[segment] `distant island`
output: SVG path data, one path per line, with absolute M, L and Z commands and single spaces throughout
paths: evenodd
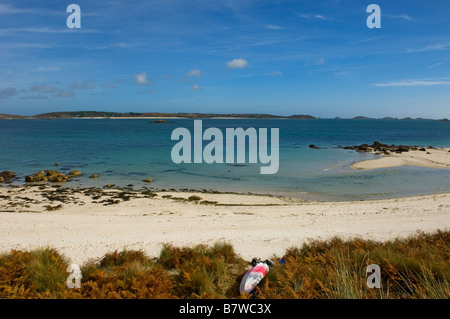
M 86 118 L 192 118 L 197 119 L 214 118 L 242 118 L 265 119 L 317 119 L 316 117 L 308 115 L 299 115 L 283 116 L 267 114 L 237 114 L 233 113 L 223 114 L 199 113 L 160 113 L 154 112 L 144 113 L 126 112 L 128 113 L 95 111 L 75 111 L 73 112 L 58 112 L 44 113 L 31 116 L 25 116 L 6 114 L 0 114 L 0 119 L 53 119 Z
M 320 117 L 316 117 L 309 115 L 294 115 L 286 116 L 267 114 L 243 114 L 229 113 L 225 114 L 203 113 L 169 113 L 147 112 L 142 113 L 130 112 L 120 113 L 122 112 L 93 111 L 68 111 L 64 112 L 56 112 L 44 113 L 30 116 L 26 116 L 9 114 L 0 114 L 0 119 L 68 119 L 91 118 L 119 119 L 124 118 L 176 118 L 203 119 L 235 118 L 248 119 L 288 119 L 307 120 L 320 119 Z M 378 119 L 364 116 L 356 116 L 351 119 L 368 120 L 373 120 Z M 431 119 L 418 118 L 413 119 L 409 117 L 401 119 L 403 120 L 433 120 Z M 397 118 L 387 117 L 379 118 L 379 120 L 397 120 Z M 448 121 L 447 118 L 437 120 L 440 121 Z M 343 119 L 340 117 L 335 117 L 336 120 Z

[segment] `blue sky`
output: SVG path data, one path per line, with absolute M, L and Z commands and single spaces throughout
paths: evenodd
M 127 112 L 175 112 L 308 114 L 320 117 L 384 116 L 437 118 L 450 117 L 450 1 L 424 1 L 333 0 L 319 1 L 188 0 L 52 1 L 0 1 L 0 113 L 31 115 L 45 112 L 87 110 Z M 381 7 L 381 29 L 370 29 L 366 26 L 367 6 L 373 2 Z M 81 29 L 68 29 L 66 8 L 71 2 L 81 6 Z

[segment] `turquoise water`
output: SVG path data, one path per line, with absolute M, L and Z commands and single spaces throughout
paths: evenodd
M 62 119 L 57 120 L 0 120 L 0 171 L 9 170 L 17 172 L 21 183 L 25 175 L 32 174 L 43 169 L 55 169 L 54 162 L 60 163 L 57 169 L 66 173 L 71 170 L 80 170 L 85 174 L 67 184 L 73 186 L 83 185 L 102 186 L 112 183 L 121 186 L 132 185 L 136 188 L 146 186 L 157 189 L 189 189 L 245 192 L 295 196 L 306 198 L 328 200 L 359 200 L 427 194 L 450 191 L 450 170 L 424 168 L 407 166 L 366 171 L 355 171 L 348 167 L 352 162 L 374 158 L 375 155 L 340 149 L 338 145 L 353 145 L 378 141 L 388 144 L 397 144 L 444 147 L 450 147 L 450 122 L 419 120 L 345 120 L 323 119 L 318 120 L 232 119 L 203 120 L 203 128 L 212 127 L 220 128 L 225 134 L 225 128 L 247 127 L 280 128 L 279 173 L 272 175 L 259 175 L 261 163 L 236 166 L 225 164 L 174 164 L 171 159 L 171 150 L 176 141 L 171 141 L 171 132 L 178 127 L 186 127 L 193 133 L 193 119 L 173 119 L 174 123 L 164 124 L 149 123 L 149 119 Z M 101 175 L 97 180 L 87 178 L 94 173 Z M 151 185 L 141 181 L 148 177 L 154 180 Z M 310 149 L 309 144 L 315 144 L 322 149 Z

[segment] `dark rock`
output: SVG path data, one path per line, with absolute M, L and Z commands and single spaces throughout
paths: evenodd
M 82 174 L 82 172 L 77 170 L 73 171 L 70 171 L 69 174 L 71 176 L 81 176 Z
M 34 174 L 34 177 L 37 179 L 41 179 L 46 176 L 46 172 L 45 171 L 41 171 L 39 172 Z
M 420 148 L 417 146 L 411 146 L 399 145 L 397 146 L 393 144 L 391 145 L 384 144 L 377 141 L 374 141 L 372 145 L 364 144 L 352 146 L 344 146 L 339 148 L 347 149 L 351 149 L 360 152 L 368 152 L 372 151 L 376 153 L 382 153 L 386 155 L 388 155 L 393 152 L 398 153 L 407 152 L 413 150 L 418 150 L 425 151 L 425 149 L 424 148 Z M 434 148 L 430 146 L 429 148 Z
M 26 182 L 51 182 L 56 183 L 67 182 L 69 177 L 65 175 L 65 174 L 58 171 L 52 170 L 44 170 L 36 173 L 32 175 L 26 176 L 25 179 Z
M 361 151 L 365 152 L 369 151 L 369 145 L 365 144 L 363 144 L 357 147 L 359 151 Z
M 310 143 L 309 148 L 318 149 L 319 149 L 321 148 L 313 144 L 311 144 Z
M 201 197 L 196 195 L 193 195 L 189 197 L 188 200 L 189 201 L 198 201 L 202 199 Z
M 228 163 L 225 165 L 229 166 L 238 167 L 245 167 L 248 165 L 242 164 L 234 164 Z
M 400 145 L 400 147 L 399 145 L 395 151 L 398 153 L 407 152 L 410 150 L 410 147 L 405 147 L 407 146 Z
M 48 212 L 49 211 L 59 210 L 63 208 L 63 206 L 64 205 L 60 204 L 55 206 L 48 205 L 44 206 Z
M 1 177 L 6 181 L 10 180 L 16 177 L 18 175 L 14 172 L 10 171 L 4 171 L 0 172 L 0 177 Z
M 390 147 L 386 144 L 381 143 L 377 141 L 374 141 L 372 145 L 373 148 L 376 149 L 381 150 L 382 148 L 386 148 Z
M 156 123 L 160 124 L 165 123 L 173 123 L 173 121 L 169 121 L 163 120 L 159 119 L 161 120 L 156 120 L 148 122 L 150 123 Z

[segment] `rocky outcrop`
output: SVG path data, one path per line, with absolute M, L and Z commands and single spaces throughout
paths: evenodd
M 374 141 L 372 145 L 364 144 L 352 146 L 343 146 L 342 149 L 349 149 L 354 150 L 360 152 L 369 152 L 382 153 L 386 155 L 393 153 L 400 153 L 407 152 L 413 150 L 418 150 L 425 151 L 427 150 L 419 146 L 394 145 L 394 144 L 390 145 L 384 144 L 377 141 Z
M 29 183 L 40 182 L 44 182 L 63 183 L 68 182 L 71 178 L 82 175 L 82 171 L 71 171 L 68 176 L 63 173 L 55 170 L 43 170 L 31 175 L 29 175 L 25 177 L 25 181 Z
M 67 182 L 69 178 L 65 174 L 58 171 L 52 170 L 43 170 L 32 175 L 26 176 L 25 179 L 26 182 L 58 182 L 62 183 L 63 182 Z
M 8 182 L 14 179 L 17 175 L 15 172 L 9 171 L 4 171 L 0 172 L 0 178 L 2 179 L 1 182 Z

